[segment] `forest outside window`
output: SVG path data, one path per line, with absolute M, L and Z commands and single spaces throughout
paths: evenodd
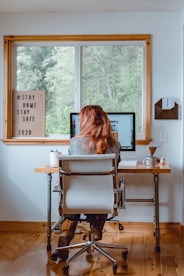
M 136 138 L 137 144 L 147 144 L 151 141 L 150 127 L 151 79 L 151 35 L 80 35 L 78 36 L 4 36 L 4 135 L 3 140 L 5 143 L 56 144 L 68 144 L 70 127 L 69 122 L 70 112 L 76 112 L 80 111 L 81 107 L 88 104 L 99 104 L 108 112 L 136 112 Z M 31 124 L 38 125 L 32 129 Z M 37 113 L 34 115 L 34 107 Z

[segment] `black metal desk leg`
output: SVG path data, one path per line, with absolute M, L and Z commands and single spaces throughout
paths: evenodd
M 158 174 L 154 174 L 155 191 L 155 230 L 156 246 L 156 252 L 160 252 L 160 235 L 159 218 L 159 178 Z
M 47 174 L 48 186 L 48 191 L 47 212 L 47 251 L 51 251 L 51 190 L 52 178 L 52 174 L 50 173 Z

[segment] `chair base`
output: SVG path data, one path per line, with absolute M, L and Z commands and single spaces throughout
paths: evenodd
M 90 230 L 89 233 L 89 240 L 85 242 L 71 245 L 61 247 L 57 247 L 56 250 L 60 250 L 77 248 L 81 248 L 80 250 L 66 260 L 66 265 L 64 266 L 62 272 L 63 270 L 64 275 L 68 275 L 69 263 L 85 252 L 92 254 L 94 251 L 95 250 L 97 251 L 113 262 L 113 273 L 116 274 L 117 267 L 117 263 L 115 259 L 103 249 L 101 248 L 110 248 L 119 249 L 123 250 L 122 255 L 122 257 L 124 261 L 123 267 L 127 268 L 125 267 L 127 267 L 126 259 L 127 261 L 128 250 L 126 246 L 120 245 L 108 244 L 96 241 L 94 241 L 94 235 L 93 231 Z

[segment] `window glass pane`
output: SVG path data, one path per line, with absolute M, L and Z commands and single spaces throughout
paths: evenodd
M 87 104 L 99 104 L 108 112 L 136 112 L 136 138 L 145 137 L 145 127 L 144 123 L 147 110 L 146 103 L 146 94 L 147 92 L 145 76 L 146 69 L 145 50 L 146 45 L 145 41 L 127 40 L 123 41 L 81 41 L 76 42 L 56 42 L 52 41 L 48 42 L 44 41 L 14 42 L 13 55 L 15 61 L 16 69 L 12 71 L 12 76 L 13 90 L 22 91 L 46 90 L 46 112 L 45 121 L 46 129 L 45 136 L 62 139 L 69 139 L 69 113 L 75 111 L 79 111 L 81 107 Z M 13 75 L 16 71 L 16 76 Z
M 69 134 L 69 116 L 70 112 L 74 111 L 74 103 L 75 63 L 75 48 L 70 46 L 21 46 L 17 46 L 16 57 L 17 74 L 16 75 L 16 90 L 19 91 L 46 90 L 46 136 L 62 134 Z
M 82 47 L 82 100 L 82 105 L 91 104 L 100 104 L 106 111 L 113 112 L 136 112 L 136 134 L 139 135 L 143 133 L 143 124 L 142 120 L 143 116 L 143 97 L 144 89 L 143 85 L 144 81 L 144 47 L 145 46 L 133 43 L 132 45 L 111 45 L 99 46 L 91 45 Z

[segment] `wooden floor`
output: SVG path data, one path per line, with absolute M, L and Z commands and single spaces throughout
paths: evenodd
M 109 251 L 113 257 L 117 259 L 118 264 L 117 275 L 153 276 L 184 276 L 184 235 L 180 233 L 179 227 L 161 228 L 161 253 L 155 253 L 155 239 L 153 235 L 153 231 L 152 226 L 144 228 L 135 225 L 125 224 L 125 229 L 120 232 L 117 223 L 110 223 L 106 223 L 103 235 L 103 242 L 122 244 L 122 243 L 127 245 L 129 252 L 127 261 L 129 265 L 127 269 L 123 268 L 122 263 L 121 251 L 112 249 Z M 46 233 L 36 232 L 0 232 L 0 276 L 37 276 L 41 275 L 45 276 L 62 275 L 63 262 L 54 263 L 50 262 L 50 253 L 46 249 Z M 70 264 L 69 273 L 70 276 L 109 276 L 113 275 L 112 262 L 97 252 L 92 255 L 84 253 Z M 57 244 L 58 234 L 52 233 L 52 250 Z M 83 233 L 75 235 L 72 243 L 78 242 L 83 240 Z M 78 226 L 83 231 L 87 230 L 87 226 L 84 224 Z M 70 257 L 74 251 L 70 252 Z

